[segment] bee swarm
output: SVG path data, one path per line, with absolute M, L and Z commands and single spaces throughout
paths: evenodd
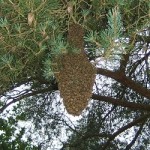
M 88 103 L 88 99 L 91 97 L 92 93 L 93 84 L 95 80 L 95 77 L 96 71 L 92 64 L 89 61 L 85 54 L 83 53 L 82 52 L 84 48 L 83 34 L 83 30 L 79 25 L 73 24 L 70 28 L 69 30 L 68 37 L 69 44 L 71 44 L 75 46 L 80 49 L 81 49 L 81 53 L 71 53 L 63 54 L 61 57 L 61 61 L 62 67 L 57 75 L 56 73 L 55 75 L 58 82 L 58 87 L 60 91 L 60 93 L 67 111 L 71 114 L 74 115 L 80 115 L 83 110 L 84 110 Z M 60 61 L 60 59 L 57 60 Z

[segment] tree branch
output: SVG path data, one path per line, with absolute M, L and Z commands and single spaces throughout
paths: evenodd
M 137 34 L 135 38 L 135 42 L 141 42 L 141 41 L 145 43 L 150 43 L 150 36 L 146 36 Z
M 106 102 L 110 103 L 114 105 L 123 106 L 121 107 L 126 107 L 132 110 L 138 110 L 149 111 L 150 113 L 150 105 L 140 104 L 133 102 L 128 102 L 125 100 L 117 99 L 111 98 L 113 97 L 104 96 L 93 94 L 91 98 L 95 100 L 97 100 Z
M 144 121 L 141 125 L 134 138 L 129 145 L 127 145 L 125 150 L 127 150 L 131 149 L 131 148 L 134 144 L 138 137 L 140 135 L 143 128 L 145 122 Z
M 150 56 L 150 52 L 146 53 L 148 54 L 144 54 L 146 55 L 134 63 L 131 67 L 131 70 L 129 74 L 129 77 L 133 74 L 138 66 L 139 65 Z
M 3 108 L 0 108 L 0 113 L 2 113 L 6 108 L 12 104 L 17 102 L 25 98 L 29 98 L 28 97 L 36 95 L 42 93 L 48 92 L 52 90 L 53 88 L 52 87 L 48 87 L 48 88 L 43 89 L 31 92 L 32 93 L 27 93 L 23 94 L 16 98 L 12 98 L 14 99 L 5 105 L 1 107 Z
M 102 118 L 103 122 L 107 117 L 108 116 L 114 111 L 117 106 L 115 105 L 110 109 L 112 110 L 108 110 L 110 111 Z
M 150 99 L 150 90 L 145 88 L 139 84 L 132 80 L 128 77 L 125 76 L 122 72 L 118 71 L 115 72 L 108 70 L 100 68 L 97 68 L 97 74 L 103 75 L 111 78 L 119 82 L 127 87 L 131 88 L 132 89 L 141 95 L 149 99 Z
M 112 140 L 113 140 L 120 134 L 126 130 L 132 127 L 133 126 L 134 126 L 141 122 L 145 122 L 146 121 L 149 116 L 150 118 L 150 114 L 147 114 L 141 117 L 139 117 L 139 118 L 124 126 L 114 133 L 113 133 L 111 137 L 110 135 L 110 137 L 106 143 L 105 143 L 103 148 L 102 149 L 102 150 L 106 150 L 106 149 L 109 145 Z
M 123 72 L 125 75 L 125 71 L 127 63 L 129 59 L 129 55 L 130 57 L 129 53 L 127 54 L 123 54 L 123 57 L 120 62 L 120 68 L 119 68 L 121 72 Z

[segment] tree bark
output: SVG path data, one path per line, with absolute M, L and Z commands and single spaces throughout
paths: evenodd
M 92 100 L 93 99 L 106 102 L 110 103 L 114 105 L 123 106 L 121 107 L 126 107 L 132 110 L 140 110 L 141 112 L 141 110 L 150 112 L 150 105 L 143 104 L 139 104 L 134 102 L 127 102 L 127 100 L 115 99 L 111 97 L 109 97 L 93 94 L 92 96 Z
M 97 68 L 97 74 L 104 75 L 104 76 L 109 77 L 119 82 L 125 86 L 130 88 L 141 95 L 142 96 L 143 96 L 149 99 L 150 101 L 150 89 L 147 89 L 138 83 L 137 83 L 129 78 L 130 77 L 125 76 L 124 73 L 123 73 L 119 71 L 114 72 L 112 71 L 100 68 Z

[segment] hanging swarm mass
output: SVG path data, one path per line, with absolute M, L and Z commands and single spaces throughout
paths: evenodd
M 80 53 L 70 53 L 64 54 L 61 58 L 62 67 L 56 77 L 58 81 L 58 85 L 60 92 L 62 98 L 67 111 L 71 114 L 74 115 L 80 115 L 83 110 L 84 110 L 88 103 L 88 99 L 90 98 L 92 94 L 92 90 L 95 79 L 96 70 L 88 60 L 86 56 L 83 52 L 84 48 L 83 34 L 84 34 L 83 30 L 81 26 L 76 24 L 72 24 L 69 29 L 68 36 L 68 40 L 69 44 L 81 50 Z
M 84 52 L 84 31 L 82 27 L 80 25 L 76 24 L 71 24 L 69 28 L 68 35 L 68 41 L 71 46 L 76 48 L 80 50 L 82 52 Z

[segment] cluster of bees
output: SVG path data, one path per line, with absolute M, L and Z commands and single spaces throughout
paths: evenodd
M 84 52 L 84 42 L 83 38 L 84 34 L 83 29 L 80 25 L 76 24 L 72 24 L 69 28 L 68 35 L 68 40 L 69 44 L 73 47 L 75 47 L 81 51 L 78 53 L 67 53 L 62 55 L 60 59 L 57 60 L 61 61 L 62 66 L 58 74 L 55 75 L 58 82 L 58 87 L 60 91 L 61 96 L 63 99 L 64 104 L 68 113 L 77 116 L 75 115 L 80 115 L 82 112 L 86 107 L 88 103 L 88 101 L 92 94 L 92 90 L 95 79 L 95 77 L 96 71 L 94 67 L 89 61 L 85 53 Z

